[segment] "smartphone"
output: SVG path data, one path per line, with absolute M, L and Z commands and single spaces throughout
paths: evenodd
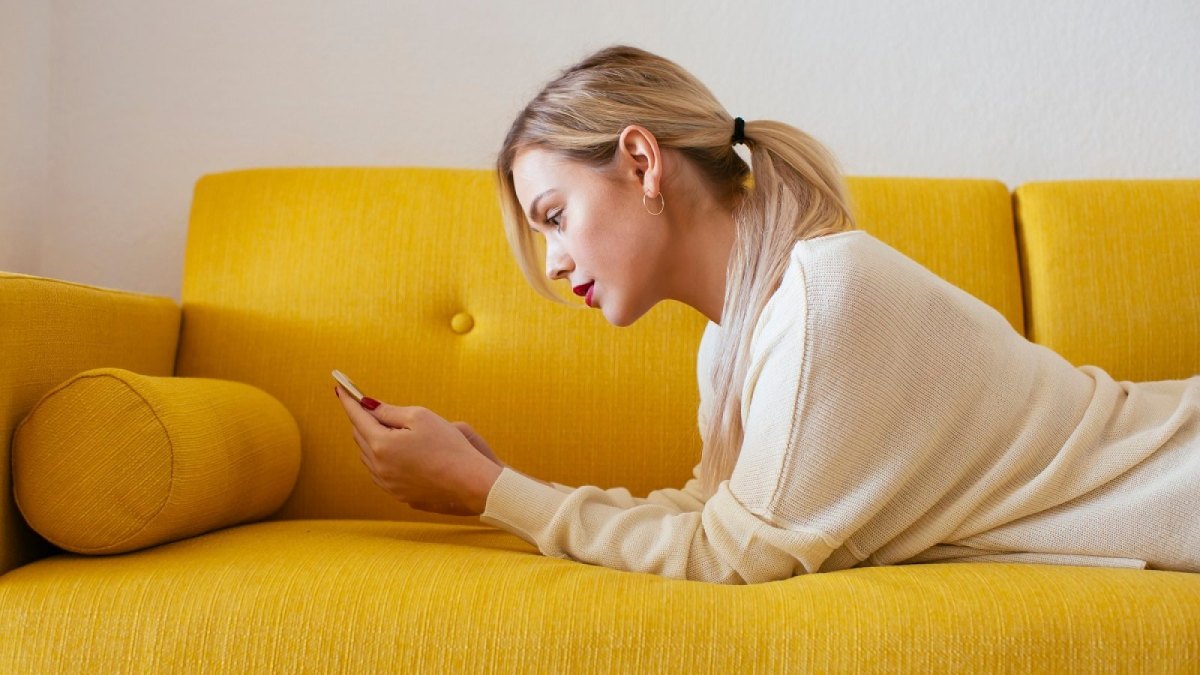
M 331 372 L 333 377 L 357 402 L 361 403 L 364 396 L 348 376 L 347 376 L 339 370 L 335 369 Z

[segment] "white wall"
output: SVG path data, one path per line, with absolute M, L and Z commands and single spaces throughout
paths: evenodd
M 597 48 L 624 41 L 673 59 L 705 81 L 733 116 L 784 119 L 829 144 L 850 175 L 993 177 L 1013 187 L 1034 180 L 1119 177 L 1200 177 L 1200 3 L 1190 0 L 1154 2 L 1049 0 L 972 3 L 933 0 L 824 2 L 732 1 L 479 2 L 375 0 L 217 0 L 179 3 L 150 0 L 3 0 L 0 56 L 19 58 L 0 69 L 4 94 L 0 268 L 179 298 L 188 212 L 194 181 L 204 173 L 255 166 L 378 165 L 489 167 L 513 115 L 557 71 Z
M 22 0 L 0 0 L 0 270 L 36 275 L 40 267 L 41 238 L 47 223 L 47 205 L 49 194 L 48 147 L 50 8 L 42 3 Z

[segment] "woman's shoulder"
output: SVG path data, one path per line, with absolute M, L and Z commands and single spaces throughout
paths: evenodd
M 895 250 L 867 231 L 860 229 L 854 229 L 812 238 L 797 240 L 792 249 L 792 264 L 802 264 L 809 261 L 832 260 L 842 263 L 863 258 L 871 253 L 887 255 Z
M 896 257 L 902 255 L 866 231 L 855 229 L 815 238 L 799 240 L 793 245 L 788 264 L 778 286 L 767 301 L 752 330 L 751 353 L 760 355 L 768 345 L 778 342 L 784 332 L 803 332 L 811 299 L 821 305 L 824 301 L 845 300 L 848 291 L 864 284 L 886 287 L 887 272 L 882 270 L 894 266 Z M 705 326 L 698 351 L 699 360 L 702 364 L 711 361 L 722 335 L 722 327 L 710 321 Z
M 934 288 L 945 292 L 948 283 L 912 258 L 865 230 L 857 229 L 798 241 L 793 248 L 788 274 L 802 278 L 809 294 L 822 291 L 843 300 L 848 296 L 864 295 L 890 297 L 920 290 L 925 291 Z

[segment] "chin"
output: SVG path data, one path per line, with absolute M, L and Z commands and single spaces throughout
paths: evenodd
M 623 317 L 619 319 L 615 320 L 611 318 L 610 319 L 606 313 L 606 317 L 611 325 L 618 327 L 626 327 L 630 325 L 636 321 L 636 318 L 632 319 L 627 319 Z
M 601 306 L 598 308 L 604 315 L 607 321 L 612 325 L 618 327 L 627 327 L 633 324 L 651 309 L 653 305 L 641 311 L 629 312 L 622 311 L 618 308 L 617 310 L 611 310 L 611 306 Z

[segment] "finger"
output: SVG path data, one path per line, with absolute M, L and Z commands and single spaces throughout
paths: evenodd
M 338 386 L 338 396 L 346 413 L 355 427 L 362 432 L 363 436 L 368 438 L 387 429 L 386 425 L 380 422 L 374 415 Z
M 347 408 L 349 414 L 358 414 L 360 419 L 366 419 L 363 414 L 376 421 L 377 425 L 386 429 L 412 429 L 411 422 L 415 408 L 398 406 L 380 402 L 378 406 L 372 410 L 355 401 L 352 397 L 344 394 L 344 390 L 339 390 L 339 398 Z M 366 426 L 363 430 L 368 431 L 373 426 Z
M 374 474 L 375 472 L 374 455 L 370 445 L 362 435 L 356 428 L 352 427 L 352 432 L 356 442 L 360 449 L 360 457 L 364 465 Z

